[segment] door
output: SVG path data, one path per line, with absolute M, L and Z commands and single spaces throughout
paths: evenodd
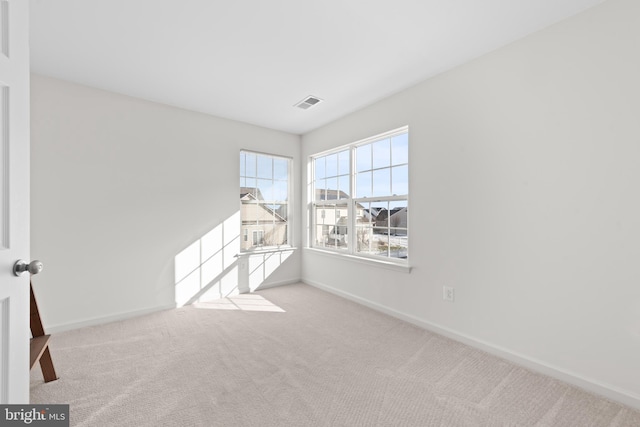
M 0 0 L 0 287 L 0 403 L 20 403 L 25 404 L 29 402 L 29 274 L 18 277 L 13 274 L 13 265 L 19 259 L 30 262 L 29 239 L 29 63 L 28 38 L 28 0 Z

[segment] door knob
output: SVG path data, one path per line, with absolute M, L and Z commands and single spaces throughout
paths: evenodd
M 38 260 L 33 260 L 32 262 L 28 263 L 22 260 L 19 260 L 14 264 L 13 271 L 16 276 L 20 276 L 26 272 L 28 272 L 33 275 L 41 272 L 43 268 L 43 263 Z

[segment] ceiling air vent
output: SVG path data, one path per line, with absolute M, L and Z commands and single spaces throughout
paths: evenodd
M 309 96 L 304 99 L 298 103 L 293 106 L 306 110 L 323 101 L 321 99 L 314 96 Z

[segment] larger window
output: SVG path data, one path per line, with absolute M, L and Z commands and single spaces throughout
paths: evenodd
M 367 257 L 403 260 L 408 258 L 408 162 L 408 129 L 405 127 L 342 147 L 336 150 L 312 156 L 312 183 L 311 188 L 312 210 L 311 243 L 315 247 Z
M 290 229 L 289 224 L 289 201 L 291 160 L 288 158 L 246 151 L 240 151 L 240 188 L 242 235 L 241 242 L 241 250 L 246 251 L 288 245 Z

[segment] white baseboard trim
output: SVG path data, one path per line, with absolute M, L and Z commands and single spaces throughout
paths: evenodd
M 99 325 L 127 319 L 153 313 L 159 311 L 167 310 L 176 308 L 176 303 L 159 306 L 126 312 L 122 312 L 117 314 L 99 317 L 91 318 L 76 322 L 65 323 L 51 326 L 45 325 L 45 329 L 48 334 L 53 334 L 84 327 Z
M 556 367 L 531 357 L 515 352 L 503 347 L 463 334 L 431 322 L 398 311 L 385 306 L 315 281 L 301 280 L 306 284 L 323 290 L 399 319 L 481 350 L 536 372 L 544 374 L 606 398 L 640 410 L 640 396 L 613 386 L 596 381 L 564 369 Z
M 159 311 L 177 308 L 175 303 L 163 305 L 144 309 L 118 313 L 113 315 L 91 318 L 75 322 L 66 323 L 49 326 L 50 325 L 45 325 L 45 329 L 49 335 L 75 329 L 109 323 L 153 313 Z M 292 284 L 301 283 L 301 279 L 292 279 L 290 280 L 261 284 L 256 290 L 261 290 L 275 287 L 288 285 Z
M 255 290 L 256 291 L 264 290 L 265 289 L 294 284 L 302 283 L 301 279 L 291 279 L 293 280 L 279 281 L 280 282 L 265 283 L 258 286 Z

